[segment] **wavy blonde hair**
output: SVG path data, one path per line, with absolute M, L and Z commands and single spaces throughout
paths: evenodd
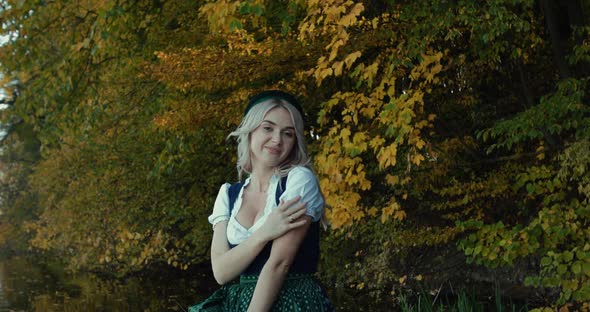
M 304 122 L 300 111 L 287 101 L 279 98 L 271 98 L 254 105 L 245 115 L 237 129 L 229 134 L 227 138 L 236 137 L 238 142 L 238 153 L 237 168 L 239 180 L 241 181 L 243 173 L 251 174 L 252 170 L 250 147 L 250 134 L 260 126 L 266 115 L 270 110 L 279 107 L 285 108 L 289 113 L 295 129 L 296 141 L 290 154 L 284 162 L 275 169 L 275 174 L 281 177 L 287 176 L 290 170 L 297 166 L 305 166 L 314 172 L 310 165 L 310 159 L 308 154 L 304 136 Z M 324 230 L 327 230 L 330 224 L 327 219 L 325 213 L 325 209 L 323 210 L 320 223 Z M 320 189 L 321 196 L 324 196 Z M 325 208 L 329 206 L 325 203 Z
M 239 180 L 242 180 L 243 173 L 251 174 L 252 168 L 250 145 L 250 134 L 259 127 L 267 113 L 274 108 L 281 107 L 286 109 L 289 113 L 295 129 L 296 141 L 291 152 L 285 161 L 278 166 L 275 173 L 281 177 L 286 176 L 291 169 L 296 166 L 304 166 L 308 167 L 310 160 L 307 151 L 304 135 L 304 122 L 300 112 L 289 102 L 279 98 L 271 98 L 253 106 L 244 117 L 237 129 L 229 134 L 227 138 L 236 137 L 238 142 L 237 154 L 238 158 L 237 163 L 237 168 Z

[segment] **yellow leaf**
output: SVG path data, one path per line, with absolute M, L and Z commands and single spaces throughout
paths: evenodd
M 407 278 L 407 276 L 405 275 L 403 276 L 400 278 L 399 277 L 399 282 L 400 284 L 404 284 L 406 282 Z
M 331 75 L 332 75 L 333 71 L 332 68 L 328 68 L 319 72 L 318 76 L 320 81 Z
M 371 21 L 371 25 L 373 29 L 377 29 L 379 25 L 379 20 L 376 16 L 376 18 L 373 18 Z
M 384 223 L 388 220 L 390 216 L 394 214 L 394 212 L 395 212 L 399 210 L 399 205 L 395 200 L 391 200 L 388 206 L 382 209 L 382 211 L 381 222 Z M 397 220 L 398 218 L 394 216 Z
M 545 157 L 545 152 L 544 154 L 545 149 L 543 144 L 541 144 L 536 150 L 537 153 L 536 158 L 539 160 L 543 160 Z
M 339 47 L 343 45 L 344 43 L 345 42 L 341 39 L 338 39 L 332 46 L 332 47 L 328 60 L 329 62 L 333 61 L 336 57 L 338 52 Z
M 394 166 L 396 164 L 397 158 L 396 160 L 397 154 L 397 146 L 396 144 L 392 144 L 388 146 L 383 148 L 382 148 L 378 155 L 379 166 L 382 168 L 386 168 L 390 166 Z
M 399 183 L 399 177 L 395 175 L 387 174 L 386 176 L 386 180 L 388 184 L 393 185 Z
M 72 46 L 72 50 L 76 51 L 77 52 L 81 50 L 84 46 L 84 43 L 83 42 L 79 42 L 73 45 Z
M 342 61 L 338 61 L 333 64 L 332 67 L 334 70 L 334 75 L 336 76 L 340 76 L 342 73 L 344 62 Z
M 346 15 L 338 21 L 338 25 L 345 26 L 343 27 L 348 27 L 356 23 L 357 19 L 356 17 L 350 14 L 348 14 Z
M 418 140 L 415 145 L 418 149 L 422 149 L 425 145 L 425 143 L 422 139 L 418 139 Z
M 415 154 L 412 158 L 411 160 L 412 162 L 413 163 L 417 165 L 421 165 L 419 164 L 425 159 L 423 155 L 419 154 Z
M 330 23 L 336 20 L 341 14 L 345 12 L 346 8 L 345 6 L 328 6 L 330 7 L 326 7 L 324 12 L 325 16 L 325 23 Z
M 351 132 L 349 128 L 344 128 L 343 130 L 342 128 L 340 135 L 342 139 L 342 140 L 346 140 L 348 141 L 351 134 Z
M 361 3 L 356 3 L 352 10 L 351 10 L 350 14 L 357 16 L 361 14 L 364 9 L 364 5 Z
M 402 210 L 398 210 L 400 211 L 396 211 L 393 217 L 397 220 L 400 221 L 404 220 L 406 217 L 406 213 Z
M 373 208 L 370 208 L 367 212 L 369 216 L 374 217 L 377 215 L 378 209 L 375 207 L 371 207 Z
M 353 63 L 361 56 L 361 52 L 359 51 L 355 51 L 357 52 L 354 52 L 345 57 L 344 62 L 349 69 L 350 69 Z
M 381 222 L 383 223 L 387 222 L 388 218 L 389 220 L 389 215 L 388 215 L 384 213 L 381 216 Z M 385 212 L 385 210 L 388 208 L 386 208 L 382 211 Z
M 385 144 L 385 140 L 379 136 L 375 136 L 369 143 L 369 145 L 375 150 L 380 150 L 383 144 L 384 142 Z

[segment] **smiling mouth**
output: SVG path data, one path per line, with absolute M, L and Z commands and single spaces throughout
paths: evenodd
M 266 147 L 266 148 L 270 154 L 280 155 L 281 152 L 280 149 L 270 147 Z

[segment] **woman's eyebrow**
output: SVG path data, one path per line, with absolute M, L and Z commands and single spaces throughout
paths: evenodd
M 263 120 L 262 123 L 266 122 L 271 124 L 275 126 L 276 126 L 278 125 L 274 122 L 269 120 Z M 285 127 L 284 129 L 292 129 L 294 130 L 295 128 L 291 126 L 287 126 L 289 127 Z

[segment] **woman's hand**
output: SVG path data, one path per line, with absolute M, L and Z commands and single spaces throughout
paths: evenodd
M 306 203 L 300 201 L 300 195 L 290 200 L 286 201 L 282 200 L 277 208 L 268 215 L 267 219 L 258 231 L 269 241 L 281 236 L 287 232 L 303 225 L 308 221 L 304 218 L 300 218 L 306 213 Z

